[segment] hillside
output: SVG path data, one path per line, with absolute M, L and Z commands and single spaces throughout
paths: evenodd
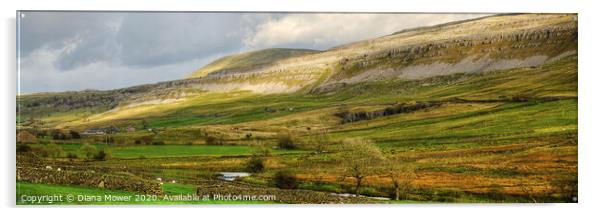
M 329 91 L 345 84 L 393 78 L 406 79 L 422 79 L 436 76 L 460 73 L 475 73 L 516 68 L 536 66 L 576 53 L 577 45 L 577 23 L 574 15 L 540 14 L 523 14 L 521 15 L 501 15 L 403 31 L 378 38 L 340 46 L 315 54 L 280 59 L 277 63 L 267 64 L 262 67 L 249 67 L 244 70 L 237 70 L 216 74 L 206 78 L 200 88 L 212 91 L 248 90 L 259 93 L 287 93 L 303 90 L 313 92 Z
M 216 77 L 220 74 L 225 74 L 236 71 L 243 71 L 255 68 L 270 66 L 274 64 L 280 60 L 304 55 L 319 52 L 315 50 L 301 49 L 292 49 L 275 48 L 271 49 L 267 49 L 242 53 L 223 57 L 210 63 L 189 75 L 187 78 L 196 78 L 206 76 L 213 73 Z
M 438 76 L 465 73 L 476 73 L 525 67 L 533 67 L 558 60 L 577 53 L 577 23 L 574 15 L 566 14 L 522 14 L 518 15 L 501 15 L 414 29 L 406 30 L 378 38 L 340 46 L 322 52 L 294 49 L 268 49 L 223 57 L 191 74 L 189 79 L 164 82 L 108 91 L 51 93 L 22 96 L 18 107 L 22 115 L 27 116 L 35 113 L 42 116 L 46 113 L 57 111 L 61 112 L 76 109 L 93 109 L 94 113 L 121 106 L 130 106 L 138 104 L 159 104 L 194 96 L 205 91 L 227 92 L 240 90 L 266 94 L 301 92 L 319 94 L 337 91 L 343 86 L 360 82 L 396 79 L 405 80 L 419 80 Z

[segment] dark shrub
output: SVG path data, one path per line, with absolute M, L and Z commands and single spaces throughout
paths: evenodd
M 79 139 L 81 138 L 80 134 L 76 131 L 69 131 L 70 134 L 72 139 Z
M 60 133 L 62 133 L 58 130 L 52 130 L 50 131 L 50 135 L 54 140 L 55 138 L 55 140 L 60 138 Z
M 204 138 L 206 139 L 205 140 L 206 144 L 211 145 L 215 144 L 217 139 L 216 137 L 212 136 L 208 136 Z
M 258 156 L 255 155 L 251 157 L 247 163 L 246 168 L 248 172 L 256 173 L 258 172 L 262 172 L 264 169 L 264 159 L 259 156 Z
M 94 157 L 94 159 L 98 160 L 102 160 L 102 161 L 110 159 L 110 153 L 105 151 L 106 150 L 100 150 Z
M 285 133 L 287 134 L 279 134 L 277 138 L 277 144 L 279 148 L 284 149 L 296 149 L 297 147 L 297 145 L 293 137 L 290 133 Z
M 38 130 L 37 132 L 36 130 L 35 136 L 39 138 L 47 136 L 47 135 L 46 131 L 42 130 Z
M 77 154 L 73 153 L 74 152 L 70 152 L 67 154 L 67 158 L 74 159 L 78 158 Z
M 218 137 L 211 135 L 209 135 L 205 137 L 205 141 L 207 145 L 222 145 L 224 144 L 224 140 L 223 137 Z
M 57 130 L 52 132 L 52 136 L 54 140 L 66 140 L 68 137 L 63 133 Z
M 29 152 L 31 151 L 31 147 L 29 145 L 25 144 L 20 144 L 18 145 L 17 146 L 16 151 L 19 152 Z
M 293 173 L 289 171 L 279 171 L 275 174 L 274 179 L 274 181 L 277 187 L 283 189 L 296 189 L 298 185 L 297 179 Z
M 165 145 L 165 142 L 163 141 L 157 141 L 153 142 L 153 145 Z

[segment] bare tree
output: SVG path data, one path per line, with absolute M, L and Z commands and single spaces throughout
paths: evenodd
M 372 141 L 363 139 L 347 139 L 340 145 L 340 149 L 342 164 L 344 167 L 344 172 L 343 177 L 351 177 L 355 179 L 355 194 L 359 195 L 360 188 L 362 184 L 362 180 L 366 177 L 378 173 L 378 169 L 377 166 L 384 160 L 380 150 Z
M 412 165 L 403 164 L 393 158 L 389 158 L 385 171 L 386 176 L 390 178 L 394 187 L 395 193 L 395 200 L 400 200 L 400 198 L 407 199 L 409 194 L 412 190 L 414 186 L 414 180 L 416 177 L 415 173 L 415 169 Z

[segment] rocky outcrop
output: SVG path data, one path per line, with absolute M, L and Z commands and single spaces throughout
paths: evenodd
M 389 107 L 381 110 L 371 111 L 354 111 L 356 112 L 346 111 L 334 114 L 341 119 L 341 124 L 351 123 L 354 122 L 366 120 L 370 120 L 382 117 L 398 114 L 405 113 L 409 113 L 430 108 L 441 106 L 443 104 L 440 102 L 419 102 L 411 104 L 400 104 Z
M 345 83 L 350 84 L 374 80 L 397 78 L 404 79 L 421 79 L 458 73 L 478 73 L 516 68 L 538 66 L 576 53 L 577 47 L 577 21 L 571 21 L 570 16 L 550 18 L 565 20 L 555 24 L 518 28 L 516 22 L 500 22 L 495 28 L 483 24 L 482 31 L 478 33 L 420 43 L 392 45 L 388 48 L 370 50 L 356 55 L 343 58 L 337 62 L 337 71 L 328 81 L 322 84 L 320 88 L 337 83 Z M 500 33 L 488 33 L 490 29 L 506 29 Z M 526 17 L 521 23 L 527 22 L 530 18 Z M 404 37 L 403 33 L 397 37 Z M 538 17 L 535 21 L 541 21 Z M 482 19 L 483 23 L 488 19 Z M 479 25 L 477 22 L 471 25 Z M 463 25 L 472 24 L 468 22 Z

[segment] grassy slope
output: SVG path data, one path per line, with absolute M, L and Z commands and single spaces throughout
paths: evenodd
M 397 116 L 367 123 L 358 123 L 348 128 L 335 132 L 338 137 L 368 137 L 383 143 L 388 143 L 395 146 L 411 145 L 454 144 L 459 143 L 465 145 L 466 141 L 486 137 L 488 141 L 526 137 L 536 137 L 559 133 L 571 132 L 576 133 L 577 129 L 577 104 L 576 100 L 559 101 L 542 103 L 512 103 L 495 106 L 488 108 L 473 108 L 469 106 L 463 107 L 463 112 L 447 110 L 447 114 L 440 116 L 429 117 L 427 116 L 413 120 L 403 121 L 409 116 Z
M 484 31 L 491 34 L 502 35 L 511 32 L 515 33 L 525 30 L 532 30 L 548 26 L 569 24 L 574 22 L 572 15 L 558 15 L 525 14 L 512 16 L 498 16 L 467 22 L 463 22 L 433 27 L 427 30 L 411 31 L 346 45 L 332 50 L 315 54 L 315 59 L 330 59 L 332 68 L 324 69 L 317 73 L 315 85 L 327 79 L 329 74 L 336 76 L 347 72 L 337 70 L 337 62 L 334 57 L 346 56 L 351 58 L 360 52 L 366 52 L 385 51 L 389 49 L 407 45 L 419 45 L 435 41 L 450 40 L 478 35 Z M 239 97 L 220 93 L 215 94 L 209 93 L 193 99 L 186 103 L 177 103 L 170 105 L 146 106 L 130 109 L 121 116 L 117 113 L 113 112 L 108 115 L 95 116 L 96 121 L 103 117 L 107 121 L 118 118 L 133 118 L 144 117 L 154 113 L 160 113 L 162 117 L 177 113 L 166 113 L 166 110 L 177 110 L 185 112 L 177 118 L 164 118 L 155 123 L 154 127 L 160 127 L 172 125 L 185 125 L 223 123 L 223 121 L 199 116 L 212 110 L 197 112 L 209 106 L 203 106 L 206 101 L 210 106 L 219 104 L 213 97 L 221 97 L 235 101 L 242 98 L 263 101 L 259 98 L 244 96 Z M 450 52 L 445 55 L 448 59 L 417 57 L 412 64 L 425 63 L 416 61 L 428 61 L 455 62 L 470 56 L 474 51 L 479 55 L 499 55 L 510 58 L 523 58 L 538 54 L 553 56 L 562 52 L 576 49 L 576 41 L 570 36 L 564 36 L 555 41 L 549 41 L 531 49 L 506 49 L 502 52 L 486 51 L 482 50 L 496 50 L 521 45 L 529 47 L 530 40 L 512 41 L 506 41 L 502 44 L 485 44 L 466 47 L 453 47 Z M 270 49 L 225 57 L 200 70 L 204 74 L 217 70 L 241 68 L 250 68 L 298 55 L 303 55 L 315 51 L 288 49 Z M 384 87 L 397 88 L 393 90 L 406 95 L 408 100 L 431 99 L 427 97 L 440 97 L 444 94 L 453 94 L 457 96 L 480 96 L 473 95 L 473 91 L 495 82 L 504 83 L 508 78 L 498 76 L 497 80 L 488 80 L 484 82 L 475 78 L 475 83 L 465 83 L 470 88 L 464 89 L 454 88 L 458 92 L 452 92 L 442 86 L 432 89 L 439 92 L 429 92 L 427 88 L 417 88 L 395 81 L 388 83 L 377 82 L 372 84 L 358 85 L 356 87 L 366 89 Z M 41 118 L 52 126 L 66 122 L 70 125 L 78 125 L 87 112 L 94 112 L 94 110 L 77 110 L 71 113 L 62 112 L 50 114 Z M 276 80 L 290 80 L 280 76 L 304 76 L 313 73 L 302 68 L 300 73 L 285 70 L 282 74 L 270 74 L 253 78 L 260 83 Z M 550 86 L 550 79 L 543 82 L 538 80 L 546 77 L 531 76 L 535 79 L 525 80 L 518 84 L 526 86 L 517 90 L 525 91 L 528 87 L 541 93 L 544 89 L 532 88 L 542 85 Z M 390 59 L 377 59 L 379 67 L 395 68 L 404 65 L 399 62 L 402 58 Z M 501 91 L 501 94 L 513 94 L 502 86 L 484 87 L 487 91 Z M 291 97 L 262 97 L 267 99 L 284 100 L 294 99 L 300 95 L 291 95 Z M 387 98 L 390 94 L 377 97 L 386 100 L 392 99 L 397 100 L 405 98 L 398 95 Z M 260 110 L 254 113 L 244 112 L 252 119 L 262 116 Z M 313 59 L 301 57 L 296 61 L 288 61 L 294 64 Z M 370 101 L 379 100 L 372 94 L 361 94 L 368 97 Z M 573 79 L 558 79 L 571 86 Z M 195 110 L 198 115 L 186 113 L 188 107 Z M 350 98 L 349 95 L 337 94 L 338 97 Z M 399 92 L 405 88 L 414 92 Z M 356 72 L 362 72 L 368 70 L 364 68 Z M 488 95 L 495 92 L 486 92 L 480 91 Z M 236 119 L 227 123 L 239 121 Z M 29 96 L 22 99 L 27 101 Z M 457 31 L 458 27 L 464 31 Z M 411 94 L 418 91 L 418 95 Z M 230 105 L 239 105 L 234 102 Z
M 292 57 L 318 52 L 319 51 L 304 49 L 287 49 L 275 48 L 273 49 L 266 49 L 257 51 L 247 52 L 239 54 L 227 56 L 219 59 L 207 65 L 188 75 L 188 78 L 201 77 L 216 71 L 225 70 L 247 68 L 251 68 L 259 66 L 271 64 L 280 60 Z
M 193 126 L 235 124 L 253 122 L 259 126 L 268 126 L 277 122 L 281 123 L 297 119 L 297 125 L 303 125 L 304 119 L 311 120 L 313 116 L 318 116 L 322 119 L 341 109 L 341 104 L 351 107 L 382 104 L 396 102 L 443 100 L 457 97 L 465 99 L 490 99 L 509 98 L 513 96 L 522 95 L 533 97 L 549 97 L 554 96 L 577 97 L 577 90 L 576 55 L 557 62 L 535 68 L 524 68 L 481 74 L 455 75 L 440 77 L 419 81 L 394 80 L 356 84 L 345 88 L 334 94 L 328 95 L 287 94 L 277 95 L 258 95 L 247 92 L 221 93 L 206 93 L 200 96 L 175 104 L 142 106 L 99 115 L 90 118 L 92 121 L 83 125 L 100 125 L 135 122 L 136 119 L 145 119 L 153 127 L 162 127 L 175 128 L 187 126 Z M 279 110 L 275 113 L 264 112 L 265 107 Z M 333 124 L 332 120 L 326 123 Z M 80 123 L 72 125 L 77 127 Z

